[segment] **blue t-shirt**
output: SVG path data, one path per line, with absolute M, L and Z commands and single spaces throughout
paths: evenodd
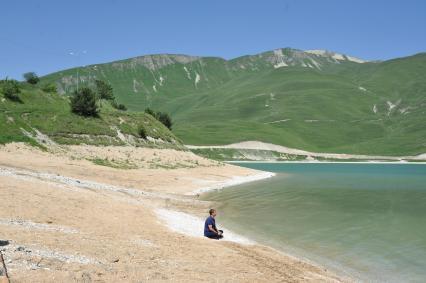
M 215 219 L 211 216 L 210 216 L 206 219 L 205 223 L 204 232 L 205 237 L 206 236 L 212 233 L 214 233 L 210 231 L 208 226 L 211 225 L 212 225 L 213 228 L 215 228 Z

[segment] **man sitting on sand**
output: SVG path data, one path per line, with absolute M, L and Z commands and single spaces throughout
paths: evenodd
M 205 223 L 204 232 L 204 236 L 212 239 L 216 239 L 218 240 L 222 238 L 223 238 L 223 230 L 218 230 L 216 227 L 215 222 L 216 210 L 214 209 L 210 209 L 209 212 L 210 216 L 206 219 Z

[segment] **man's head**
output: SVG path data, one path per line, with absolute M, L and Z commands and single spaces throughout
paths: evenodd
M 210 209 L 209 212 L 210 216 L 215 217 L 216 215 L 216 210 L 214 209 Z

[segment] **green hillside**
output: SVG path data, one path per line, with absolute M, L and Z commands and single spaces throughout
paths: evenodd
M 229 60 L 211 57 L 198 57 L 182 55 L 150 55 L 104 64 L 94 65 L 78 68 L 80 85 L 92 85 L 95 79 L 107 80 L 114 88 L 119 103 L 123 103 L 131 110 L 142 110 L 148 107 L 171 113 L 174 120 L 174 133 L 187 144 L 207 145 L 212 144 L 224 144 L 248 140 L 258 140 L 311 151 L 345 153 L 392 155 L 412 155 L 426 152 L 426 120 L 425 116 L 426 98 L 426 53 L 382 62 L 364 62 L 358 59 L 337 53 L 316 50 L 306 51 L 286 48 Z M 77 81 L 77 69 L 70 69 L 43 77 L 43 82 L 55 82 L 61 94 L 67 94 L 75 89 Z
M 109 102 L 103 101 L 99 117 L 84 117 L 71 113 L 70 109 L 69 100 L 67 96 L 42 91 L 39 87 L 20 82 L 21 91 L 18 101 L 8 100 L 0 90 L 0 144 L 17 141 L 27 142 L 44 146 L 48 146 L 55 143 L 64 144 L 78 144 L 82 143 L 96 145 L 121 145 L 130 144 L 140 146 L 180 147 L 181 143 L 171 132 L 153 117 L 145 113 L 119 111 L 110 106 Z M 143 139 L 138 137 L 140 127 L 145 128 L 148 139 Z

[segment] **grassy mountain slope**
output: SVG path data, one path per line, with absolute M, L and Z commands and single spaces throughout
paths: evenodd
M 160 146 L 167 147 L 178 147 L 181 143 L 170 131 L 154 118 L 148 114 L 133 112 L 124 112 L 113 109 L 107 102 L 103 102 L 99 118 L 85 118 L 70 112 L 69 97 L 55 93 L 46 93 L 36 87 L 23 83 L 20 95 L 21 102 L 8 101 L 0 92 L 0 144 L 15 141 L 29 142 L 34 144 L 39 143 L 48 145 L 51 141 L 62 144 L 78 144 L 83 143 L 97 145 L 119 145 L 130 144 L 148 146 L 154 146 L 155 141 L 150 142 L 138 138 L 138 129 L 142 126 L 146 129 L 147 135 L 155 139 Z M 158 143 L 159 139 L 167 143 Z
M 92 84 L 95 78 L 108 80 L 114 87 L 119 102 L 134 110 L 141 110 L 148 106 L 160 110 L 170 112 L 175 121 L 174 133 L 187 144 L 223 144 L 249 140 L 258 140 L 311 151 L 345 153 L 393 155 L 417 154 L 426 152 L 425 108 L 426 104 L 426 53 L 382 62 L 364 62 L 348 56 L 324 51 L 303 51 L 287 48 L 228 60 L 210 57 L 196 57 L 181 55 L 153 55 L 133 58 L 116 62 L 79 68 L 80 84 Z M 42 80 L 57 83 L 62 93 L 68 93 L 76 87 L 77 68 L 48 75 Z

